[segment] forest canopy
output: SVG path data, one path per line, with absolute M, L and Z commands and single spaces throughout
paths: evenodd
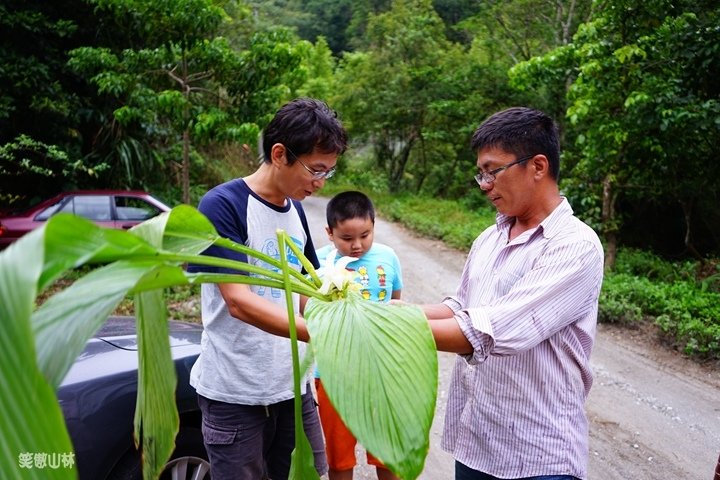
M 714 255 L 720 250 L 720 194 L 715 186 L 720 184 L 720 61 L 720 5 L 715 1 L 463 0 L 273 0 L 269 1 L 153 0 L 65 0 L 54 2 L 9 0 L 0 5 L 0 69 L 0 207 L 18 208 L 70 188 L 141 188 L 163 197 L 169 203 L 193 203 L 210 186 L 254 169 L 259 134 L 276 109 L 287 100 L 302 95 L 320 97 L 336 109 L 351 133 L 353 147 L 340 164 L 341 174 L 355 163 L 377 172 L 376 183 L 388 192 L 462 200 L 471 205 L 487 205 L 472 181 L 476 163 L 468 142 L 475 127 L 492 112 L 518 104 L 543 109 L 558 121 L 562 134 L 561 187 L 577 214 L 600 232 L 611 257 L 619 245 L 649 248 L 670 257 Z

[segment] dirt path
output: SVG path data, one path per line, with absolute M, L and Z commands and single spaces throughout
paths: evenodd
M 659 345 L 651 329 L 641 331 L 600 325 L 591 361 L 596 378 L 586 406 L 590 424 L 589 480 L 711 480 L 720 449 L 720 370 L 698 365 Z M 400 257 L 404 280 L 403 299 L 410 302 L 432 303 L 455 291 L 465 259 L 465 254 L 445 247 L 442 243 L 417 237 L 402 227 L 377 219 L 375 240 L 392 246 Z M 437 410 L 431 434 L 431 446 L 421 480 L 441 480 L 454 478 L 452 457 L 440 449 L 440 443 L 447 391 L 454 354 L 439 353 L 440 372 Z M 315 197 L 303 201 L 317 247 L 326 244 L 324 212 L 327 199 Z M 355 479 L 374 479 L 374 475 L 369 467 L 361 465 L 356 468 Z

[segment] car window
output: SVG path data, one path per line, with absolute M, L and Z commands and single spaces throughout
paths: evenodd
M 62 204 L 62 200 L 48 207 L 38 214 L 35 218 L 36 221 L 44 221 L 46 220 L 55 213 L 56 213 L 58 209 Z
M 111 197 L 107 196 L 92 195 L 86 196 L 75 196 L 72 200 L 62 207 L 61 211 L 75 214 L 96 221 L 109 221 L 112 219 L 111 210 Z
M 159 214 L 160 210 L 153 205 L 140 198 L 123 196 L 116 196 L 115 199 L 117 218 L 119 220 L 142 221 L 153 217 Z

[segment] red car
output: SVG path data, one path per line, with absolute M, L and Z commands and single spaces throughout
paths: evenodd
M 0 215 L 0 249 L 4 248 L 32 230 L 39 227 L 55 213 L 63 212 L 72 213 L 90 219 L 102 227 L 121 229 L 127 229 L 161 213 L 170 210 L 168 206 L 143 191 L 108 190 L 82 191 L 64 192 L 50 199 L 44 201 L 24 211 L 9 213 Z

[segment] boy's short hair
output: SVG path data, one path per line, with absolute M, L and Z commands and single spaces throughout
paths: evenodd
M 336 227 L 339 223 L 349 219 L 358 218 L 369 218 L 374 225 L 375 219 L 375 212 L 373 204 L 369 197 L 363 193 L 358 191 L 345 191 L 334 196 L 328 203 L 326 209 L 326 218 L 328 227 L 332 229 Z
M 262 140 L 263 153 L 265 162 L 270 162 L 270 153 L 273 145 L 277 143 L 282 144 L 294 154 L 287 157 L 289 163 L 294 163 L 296 156 L 312 153 L 316 148 L 320 153 L 341 155 L 346 151 L 348 139 L 347 133 L 336 114 L 325 102 L 310 98 L 297 98 L 282 106 L 277 112 L 274 117 L 263 131 Z

